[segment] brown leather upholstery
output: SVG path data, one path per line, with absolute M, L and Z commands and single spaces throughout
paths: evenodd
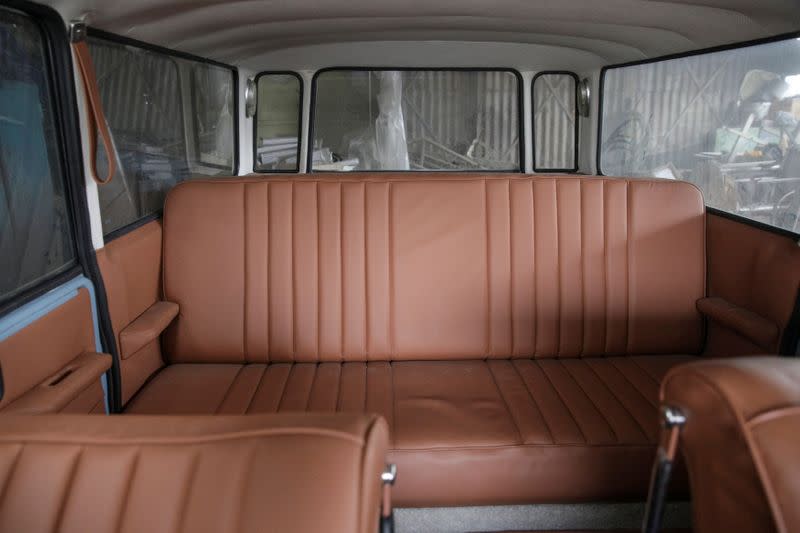
M 89 413 L 104 410 L 104 397 L 100 382 L 100 376 L 110 365 L 110 356 L 97 357 L 89 292 L 81 287 L 74 298 L 0 342 L 0 364 L 2 368 L 4 391 L 0 404 L 0 410 L 23 412 L 68 412 Z M 66 370 L 75 370 L 72 375 L 66 376 Z M 105 367 L 99 370 L 98 364 Z
M 384 466 L 388 435 L 385 421 L 373 416 L 287 415 L 238 417 L 96 417 L 62 415 L 43 417 L 0 416 L 0 531 L 35 533 L 54 532 L 237 532 L 264 531 L 299 532 L 324 531 L 372 533 L 377 529 L 381 486 L 380 474 Z
M 721 216 L 709 213 L 707 217 L 709 281 L 709 295 L 722 298 L 734 305 L 745 309 L 764 319 L 767 328 L 777 327 L 780 334 L 767 346 L 762 346 L 731 329 L 715 321 L 709 321 L 707 354 L 717 356 L 748 355 L 764 353 L 777 353 L 787 329 L 800 289 L 800 248 L 795 240 L 787 236 L 768 232 Z M 772 335 L 762 329 L 761 339 Z
M 162 370 L 129 405 L 127 413 L 224 414 L 292 412 L 368 412 L 380 414 L 388 421 L 392 439 L 390 458 L 400 469 L 393 497 L 399 506 L 409 506 L 571 501 L 642 496 L 646 488 L 657 435 L 658 382 L 670 367 L 691 358 L 672 356 L 567 359 L 430 361 L 405 362 L 261 364 L 175 364 Z
M 722 531 L 753 532 L 786 531 L 800 531 L 800 509 L 797 504 L 800 499 L 800 462 L 796 456 L 800 442 L 800 360 L 772 357 L 754 357 L 750 358 L 696 362 L 671 371 L 664 380 L 661 395 L 662 402 L 680 407 L 686 412 L 688 420 L 681 436 L 681 447 L 688 467 L 692 490 L 694 521 L 693 530 L 699 533 Z
M 183 183 L 167 199 L 164 222 L 164 298 L 179 305 L 179 316 L 165 333 L 164 354 L 169 363 L 129 404 L 128 413 L 251 413 L 285 411 L 345 411 L 381 413 L 390 422 L 393 461 L 400 466 L 395 498 L 399 505 L 449 505 L 571 501 L 644 497 L 655 444 L 659 379 L 672 366 L 702 350 L 703 323 L 695 304 L 705 293 L 704 207 L 698 189 L 682 182 L 562 177 L 411 174 L 251 178 Z
M 131 354 L 124 350 L 128 345 L 122 342 L 121 332 L 161 299 L 161 267 L 162 229 L 160 221 L 154 221 L 107 243 L 105 247 L 97 251 L 97 260 L 104 282 L 112 325 L 121 357 L 120 365 L 123 403 L 127 401 L 163 363 L 160 344 L 158 340 L 147 343 Z
M 290 362 L 599 356 L 604 355 L 698 353 L 703 347 L 703 324 L 695 305 L 705 294 L 704 208 L 700 191 L 687 183 L 662 180 L 635 180 L 565 177 L 451 176 L 404 174 L 186 182 L 174 187 L 167 199 L 164 218 L 164 297 L 180 305 L 180 315 L 166 337 L 165 354 L 170 362 Z

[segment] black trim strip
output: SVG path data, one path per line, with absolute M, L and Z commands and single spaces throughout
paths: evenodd
M 238 176 L 240 167 L 240 140 L 239 79 L 239 71 L 237 67 L 203 57 L 157 45 L 98 29 L 93 27 L 89 27 L 87 33 L 89 37 L 108 41 L 127 46 L 131 46 L 163 55 L 214 66 L 230 70 L 232 74 L 233 106 L 234 151 L 233 156 L 233 176 Z M 150 213 L 124 226 L 104 235 L 104 241 L 108 242 L 145 224 L 153 219 L 161 216 L 161 211 Z
M 795 241 L 800 241 L 800 234 L 775 226 L 754 220 L 735 214 L 709 206 L 706 206 L 707 213 L 718 216 L 765 231 L 778 235 L 789 238 Z
M 160 219 L 163 215 L 163 210 L 160 210 L 150 213 L 136 220 L 131 223 L 112 231 L 104 236 L 105 243 L 110 242 L 127 234 L 130 233 L 151 222 Z
M 491 68 L 479 67 L 379 67 L 358 67 L 336 66 L 317 70 L 312 77 L 307 141 L 308 151 L 306 165 L 306 173 L 315 173 L 312 167 L 316 102 L 317 80 L 320 75 L 332 71 L 355 71 L 359 72 L 388 71 L 396 71 L 405 72 L 412 71 L 435 72 L 505 72 L 513 74 L 517 78 L 518 90 L 518 134 L 519 168 L 515 169 L 490 171 L 496 173 L 523 173 L 525 169 L 525 143 L 523 114 L 524 104 L 524 85 L 522 76 L 517 69 L 506 67 Z M 460 173 L 484 173 L 488 170 L 427 170 L 423 172 Z M 371 173 L 421 172 L 422 171 L 372 170 Z M 327 173 L 347 173 L 350 171 L 323 171 Z
M 800 290 L 798 290 L 798 294 L 795 299 L 795 303 L 792 312 L 784 330 L 779 349 L 779 354 L 789 356 L 800 356 Z
M 295 71 L 283 71 L 263 71 L 258 73 L 254 78 L 254 82 L 256 89 L 256 101 L 258 97 L 258 84 L 261 77 L 266 76 L 289 75 L 293 76 L 298 79 L 300 90 L 300 97 L 298 113 L 297 149 L 296 160 L 296 169 L 292 170 L 268 169 L 257 169 L 257 131 L 258 103 L 256 107 L 256 113 L 252 118 L 253 124 L 252 131 L 253 159 L 253 173 L 268 174 L 279 173 L 296 174 L 300 172 L 300 168 L 302 136 L 304 95 L 304 81 L 301 75 Z
M 577 173 L 579 169 L 579 126 L 580 116 L 578 112 L 578 91 L 580 79 L 576 73 L 570 71 L 560 70 L 550 70 L 546 71 L 537 72 L 532 79 L 531 86 L 531 111 L 530 116 L 531 120 L 532 142 L 532 151 L 533 171 L 537 173 Z M 545 75 L 566 75 L 572 77 L 575 83 L 574 98 L 574 109 L 575 113 L 574 117 L 574 156 L 572 168 L 537 168 L 536 163 L 536 137 L 535 114 L 535 85 L 538 78 Z
M 86 194 L 83 158 L 80 135 L 76 135 L 80 130 L 71 51 L 65 23 L 59 14 L 52 8 L 22 0 L 2 0 L 3 5 L 27 14 L 41 27 L 47 56 L 48 80 L 53 97 L 55 130 L 59 141 L 61 163 L 72 233 L 79 265 L 43 282 L 23 296 L 15 298 L 12 302 L 17 306 L 56 287 L 80 274 L 86 275 L 93 285 L 95 290 L 100 338 L 104 350 L 112 355 L 112 366 L 109 372 L 109 405 L 111 412 L 119 411 L 121 387 L 119 365 L 119 357 L 111 324 L 104 284 L 97 264 L 91 236 L 91 229 Z
M 598 175 L 604 176 L 601 166 L 601 158 L 603 114 L 603 99 L 605 75 L 608 70 L 654 63 L 725 51 L 800 38 L 800 31 L 796 31 L 763 38 L 718 46 L 659 56 L 659 57 L 603 66 L 600 72 L 598 96 L 598 118 L 596 162 L 596 171 Z
M 197 62 L 209 64 L 235 71 L 239 71 L 236 67 L 222 62 L 185 52 L 169 48 L 113 33 L 90 26 L 87 29 L 87 36 L 93 37 L 115 42 L 125 45 L 149 50 L 158 53 Z

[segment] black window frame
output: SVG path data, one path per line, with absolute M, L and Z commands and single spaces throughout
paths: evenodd
M 86 29 L 88 37 L 104 40 L 123 45 L 142 49 L 175 58 L 212 65 L 230 70 L 233 78 L 233 130 L 234 135 L 233 144 L 233 169 L 232 176 L 238 175 L 240 170 L 240 142 L 239 81 L 239 71 L 237 67 L 218 61 L 124 36 L 90 26 Z M 123 226 L 103 235 L 104 242 L 108 243 L 133 231 L 150 222 L 163 218 L 163 208 L 138 218 Z M 194 90 L 192 90 L 192 97 L 194 97 Z
M 482 173 L 515 174 L 524 173 L 526 168 L 525 151 L 526 143 L 524 121 L 524 84 L 522 75 L 517 69 L 508 67 L 397 67 L 332 66 L 319 69 L 314 73 L 311 83 L 311 93 L 308 130 L 306 141 L 308 147 L 313 147 L 316 112 L 317 77 L 327 72 L 336 71 L 377 72 L 395 71 L 404 72 L 412 71 L 435 72 L 505 72 L 514 75 L 517 81 L 518 133 L 519 168 L 504 170 L 476 170 L 470 169 L 458 170 L 436 169 L 422 171 L 418 170 L 371 170 L 370 173 L 406 173 L 427 172 L 448 174 L 457 173 Z M 306 173 L 354 173 L 351 171 L 315 171 L 312 166 L 313 150 L 309 149 L 306 160 Z
M 532 168 L 534 173 L 564 173 L 573 174 L 579 172 L 579 150 L 580 128 L 580 115 L 578 111 L 578 93 L 580 82 L 580 78 L 575 72 L 564 70 L 546 70 L 535 73 L 531 81 L 531 106 L 530 113 L 532 142 L 531 143 L 531 156 L 533 163 Z M 536 81 L 541 77 L 546 75 L 565 75 L 573 78 L 575 85 L 575 89 L 573 97 L 573 102 L 575 115 L 574 132 L 574 141 L 573 168 L 541 168 L 537 167 L 536 153 L 536 130 L 535 109 L 534 105 L 535 99 L 535 89 Z
M 595 162 L 597 176 L 608 176 L 602 171 L 601 162 L 603 136 L 603 106 L 605 77 L 608 70 L 637 66 L 719 52 L 729 51 L 794 39 L 800 39 L 800 31 L 794 31 L 763 38 L 671 54 L 646 59 L 607 65 L 602 67 L 600 71 L 598 94 L 598 117 Z M 764 231 L 790 238 L 796 241 L 800 240 L 800 234 L 722 210 L 706 205 L 705 209 L 707 213 L 729 219 Z
M 301 164 L 302 144 L 306 140 L 303 135 L 303 112 L 305 93 L 305 85 L 303 77 L 297 71 L 285 70 L 269 70 L 260 72 L 253 78 L 256 94 L 256 111 L 252 119 L 253 123 L 252 130 L 253 173 L 262 174 L 299 174 L 301 171 Z M 298 113 L 297 156 L 296 154 L 297 166 L 296 170 L 266 169 L 257 169 L 257 152 L 258 102 L 258 82 L 261 77 L 271 75 L 289 75 L 294 77 L 298 80 L 300 89 L 300 103 Z
M 84 272 L 86 263 L 86 241 L 91 242 L 91 233 L 88 229 L 88 219 L 81 220 L 81 195 L 85 207 L 85 189 L 79 185 L 83 180 L 82 166 L 76 168 L 75 135 L 66 135 L 73 127 L 77 128 L 77 115 L 72 116 L 71 111 L 77 113 L 77 109 L 71 109 L 70 103 L 75 101 L 64 79 L 72 80 L 71 55 L 69 64 L 64 56 L 64 47 L 69 51 L 66 32 L 61 18 L 52 8 L 21 0 L 1 0 L 0 8 L 18 12 L 30 19 L 40 32 L 46 72 L 46 88 L 50 100 L 54 130 L 56 134 L 54 154 L 58 161 L 58 166 L 53 168 L 54 179 L 61 179 L 64 189 L 67 224 L 73 254 L 72 258 L 62 266 L 21 290 L 0 304 L 0 317 L 32 301 Z M 78 144 L 78 154 L 82 153 Z

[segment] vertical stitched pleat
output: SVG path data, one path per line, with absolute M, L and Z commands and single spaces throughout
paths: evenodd
M 606 339 L 605 353 L 620 355 L 626 353 L 627 340 L 627 308 L 628 296 L 627 273 L 628 269 L 627 244 L 627 193 L 626 182 L 620 182 L 606 181 L 606 205 L 605 209 L 607 238 L 606 248 L 607 260 Z
M 388 424 L 390 437 L 393 442 L 395 439 L 394 388 L 391 364 L 387 362 L 371 362 L 367 364 L 366 377 L 366 412 L 380 414 L 385 418 Z
M 367 310 L 367 350 L 370 360 L 379 359 L 388 359 L 390 355 L 390 318 L 389 314 L 390 296 L 390 286 L 388 277 L 390 256 L 388 239 L 389 229 L 388 207 L 389 201 L 389 187 L 387 183 L 371 183 L 366 183 L 366 224 L 365 229 L 367 241 L 366 250 Z
M 512 354 L 511 309 L 511 297 L 512 293 L 511 278 L 510 244 L 509 239 L 510 232 L 509 201 L 509 180 L 492 180 L 487 182 L 487 273 L 489 288 L 489 298 L 490 352 L 496 358 L 506 358 Z
M 354 412 L 361 413 L 366 412 L 367 392 L 367 364 L 360 362 L 350 362 L 343 364 L 341 371 L 341 382 L 339 386 L 340 389 L 337 408 L 337 412 Z
M 503 399 L 520 436 L 521 444 L 554 444 L 546 422 L 533 397 L 511 361 L 487 361 L 488 368 L 493 377 L 498 389 L 498 393 Z
M 0 517 L 4 514 L 2 511 L 4 507 L 5 499 L 10 489 L 19 461 L 24 449 L 22 445 L 12 445 L 4 444 L 0 449 L 2 452 L 0 456 L 3 460 L 0 460 L 0 479 L 2 479 L 2 487 L 0 487 Z
M 242 366 L 232 380 L 227 392 L 223 398 L 214 414 L 242 414 L 246 413 L 259 387 L 267 368 L 266 364 L 249 364 Z
M 293 233 L 292 224 L 293 182 L 274 182 L 270 186 L 268 214 L 269 276 L 268 285 L 270 289 L 268 314 L 269 330 L 270 361 L 288 362 L 293 360 L 294 346 L 294 302 L 293 287 L 294 283 L 293 266 Z
M 24 451 L 18 457 L 7 487 L 4 492 L 0 518 L 0 530 L 36 533 L 54 531 L 70 484 L 73 476 L 75 463 L 81 453 L 81 446 L 68 444 L 27 444 Z M 35 508 L 31 507 L 31 496 L 35 495 Z M 25 509 L 30 509 L 30 512 L 20 512 Z M 14 510 L 7 513 L 7 509 Z
M 278 410 L 280 412 L 304 412 L 307 407 L 312 386 L 317 367 L 317 363 L 295 363 L 292 367 L 290 371 Z
M 125 505 L 129 485 L 138 452 L 135 446 L 96 446 L 88 445 L 81 456 L 80 463 L 76 467 L 71 485 L 68 491 L 59 526 L 52 529 L 61 533 L 83 533 L 89 531 L 116 531 Z
M 558 191 L 555 180 L 534 181 L 534 219 L 535 267 L 536 339 L 535 355 L 543 357 L 559 357 L 560 280 L 559 251 L 558 205 Z
M 171 533 L 177 530 L 181 517 L 181 501 L 189 478 L 196 465 L 195 454 L 187 453 L 186 447 L 154 446 L 147 446 L 140 451 L 141 457 L 137 464 L 136 474 L 132 481 L 128 498 L 128 508 L 132 510 L 158 509 L 158 520 L 153 520 L 151 513 L 141 512 L 132 512 L 126 513 L 120 529 L 121 533 L 137 533 L 143 531 L 154 533 Z M 165 475 L 165 464 L 169 469 L 169 475 Z
M 306 410 L 314 412 L 336 412 L 339 401 L 342 375 L 341 377 L 342 365 L 337 362 L 326 362 L 318 365 L 309 396 L 309 400 Z
M 319 341 L 321 361 L 338 361 L 342 359 L 343 301 L 342 279 L 343 281 L 342 264 L 341 185 L 336 183 L 319 182 L 319 217 L 318 221 L 319 267 L 318 279 L 319 287 Z
M 525 443 L 525 441 L 517 418 L 519 413 L 517 409 L 511 409 L 511 403 L 505 391 L 506 387 L 501 387 L 495 372 L 493 371 L 494 361 L 484 361 L 488 375 L 489 375 L 496 390 L 497 396 L 501 399 L 506 412 L 514 427 L 514 430 L 518 439 L 516 443 L 520 445 Z M 506 385 L 505 381 L 503 384 Z
M 582 268 L 583 288 L 583 356 L 599 356 L 605 354 L 605 342 L 606 326 L 605 321 L 606 309 L 605 292 L 606 294 L 605 242 L 606 236 L 603 200 L 605 182 L 601 180 L 583 181 L 582 190 L 581 229 L 582 237 L 582 251 L 583 263 Z
M 245 335 L 245 362 L 265 363 L 269 361 L 269 235 L 269 182 L 253 184 L 245 184 L 245 269 L 245 318 L 244 323 Z
M 281 363 L 279 364 L 271 364 L 266 367 L 254 393 L 252 398 L 247 407 L 245 413 L 249 414 L 278 412 L 280 408 L 282 398 L 287 387 L 288 380 L 291 370 L 294 365 L 290 364 Z
M 618 442 L 628 444 L 648 444 L 648 439 L 645 431 L 627 407 L 617 396 L 614 390 L 605 382 L 599 376 L 585 361 L 575 361 L 573 362 L 565 362 L 565 367 L 586 393 L 591 396 L 592 401 L 608 422 L 616 437 Z
M 509 185 L 509 227 L 510 241 L 509 245 L 510 271 L 512 290 L 510 295 L 512 347 L 511 357 L 527 357 L 533 355 L 536 335 L 536 299 L 534 282 L 535 271 L 533 186 L 530 180 L 512 180 Z
M 214 410 L 212 414 L 218 414 L 221 408 L 226 401 L 230 396 L 231 392 L 243 370 L 251 365 L 240 365 L 236 372 L 232 378 L 218 404 Z
M 128 508 L 130 507 L 129 497 L 134 485 L 142 452 L 140 448 L 137 447 L 135 454 L 130 462 L 129 472 L 125 479 L 125 483 L 121 498 L 120 499 L 120 508 L 117 516 L 118 518 L 115 527 L 111 531 L 120 532 L 124 526 Z
M 659 388 L 659 384 L 656 382 L 639 367 L 633 363 L 629 357 L 613 357 L 608 360 L 620 374 L 638 390 L 641 394 L 654 408 L 658 408 Z
M 561 397 L 558 391 L 544 372 L 538 360 L 517 360 L 512 363 L 529 391 L 531 396 L 536 402 L 548 427 L 554 443 L 561 444 L 585 444 L 587 441 L 577 421 Z
M 652 406 L 632 384 L 605 358 L 594 358 L 592 359 L 583 359 L 586 365 L 606 387 L 636 423 L 641 432 L 650 443 L 657 423 Z
M 179 533 L 185 530 L 187 514 L 187 510 L 190 504 L 194 485 L 195 476 L 196 476 L 200 460 L 200 452 L 195 452 L 192 456 L 190 467 L 181 491 L 181 496 L 177 506 L 179 510 L 178 518 L 175 531 Z
M 556 181 L 558 206 L 556 214 L 558 259 L 559 313 L 558 317 L 559 345 L 559 357 L 576 357 L 580 355 L 583 347 L 583 298 L 582 259 L 582 239 L 581 234 L 582 220 L 581 191 L 580 180 L 567 178 Z
M 293 263 L 295 282 L 295 349 L 294 360 L 298 362 L 315 362 L 319 360 L 319 337 L 318 324 L 319 320 L 318 251 L 318 186 L 317 182 L 295 182 L 293 224 L 294 232 L 293 236 L 295 256 Z
M 348 183 L 342 183 L 341 228 L 342 258 L 342 315 L 340 319 L 343 325 L 343 360 L 367 360 L 367 345 L 366 341 L 368 316 L 367 307 L 366 232 L 365 228 L 366 218 L 365 204 L 366 200 L 365 183 Z
M 587 444 L 611 444 L 616 443 L 616 438 L 611 428 L 600 411 L 567 370 L 562 362 L 554 359 L 542 360 L 539 363 L 543 371 L 576 422 L 585 438 Z

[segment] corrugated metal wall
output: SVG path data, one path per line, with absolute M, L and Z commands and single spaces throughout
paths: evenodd
M 98 39 L 92 39 L 90 49 L 98 80 L 101 97 L 108 122 L 116 134 L 158 134 L 158 139 L 147 140 L 154 145 L 166 149 L 178 139 L 183 139 L 181 97 L 177 62 L 171 57 Z
M 508 72 L 419 71 L 408 73 L 404 80 L 404 113 L 407 137 L 410 142 L 423 138 L 437 142 L 464 155 L 476 139 L 485 148 L 479 152 L 490 159 L 505 163 L 506 168 L 518 165 L 518 101 L 519 95 L 516 76 Z

